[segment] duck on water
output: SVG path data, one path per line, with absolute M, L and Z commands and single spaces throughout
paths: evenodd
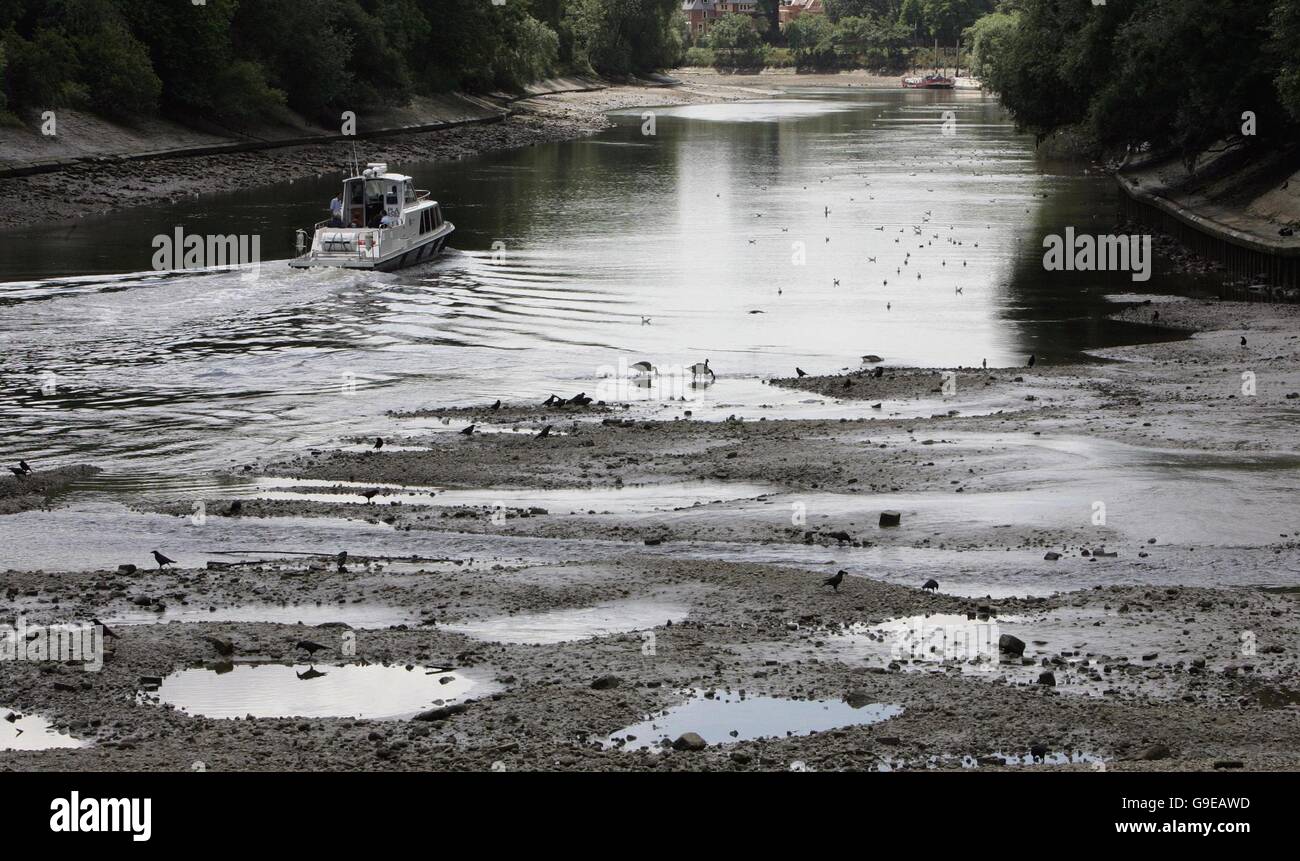
M 416 189 L 412 177 L 390 172 L 386 163 L 369 163 L 363 172 L 344 181 L 342 195 L 331 202 L 331 219 L 317 223 L 308 249 L 306 230 L 297 232 L 298 256 L 289 262 L 294 268 L 333 267 L 390 271 L 430 260 L 443 250 L 455 228 L 452 223 L 444 220 L 438 202 L 429 199 L 430 191 Z

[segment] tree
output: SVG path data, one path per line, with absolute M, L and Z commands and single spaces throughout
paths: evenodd
M 786 37 L 797 68 L 829 69 L 836 67 L 838 60 L 835 47 L 835 28 L 825 15 L 802 15 L 787 24 Z
M 720 68 L 741 69 L 761 68 L 765 55 L 764 47 L 761 37 L 748 16 L 739 14 L 727 14 L 720 17 L 710 29 L 707 39 L 707 46 L 714 53 L 714 65 Z

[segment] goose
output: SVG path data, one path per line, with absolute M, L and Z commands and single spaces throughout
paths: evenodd
M 694 379 L 707 374 L 712 379 L 716 379 L 716 376 L 709 366 L 709 360 L 707 359 L 702 363 L 696 363 L 690 366 L 690 370 Z
M 629 368 L 640 373 L 651 374 L 658 374 L 657 369 L 653 364 L 648 361 L 643 360 L 633 364 Z

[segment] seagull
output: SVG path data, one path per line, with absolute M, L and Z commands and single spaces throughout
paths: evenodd
M 842 582 L 847 572 L 844 570 L 839 570 L 836 574 L 823 580 L 822 585 L 829 585 L 833 587 L 834 591 L 838 592 L 838 587 Z
M 155 549 L 152 553 L 153 557 L 158 564 L 161 571 L 165 566 L 170 564 L 173 565 L 177 564 L 175 561 L 167 557 Z

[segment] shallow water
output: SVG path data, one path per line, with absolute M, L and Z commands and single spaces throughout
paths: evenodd
M 458 228 L 452 253 L 432 266 L 388 275 L 293 270 L 266 262 L 257 273 L 147 273 L 154 236 L 182 225 L 188 233 L 258 233 L 265 257 L 288 256 L 294 228 L 316 221 L 337 176 L 8 232 L 0 282 L 0 402 L 9 432 L 0 441 L 0 459 L 25 458 L 36 466 L 79 460 L 151 476 L 214 469 L 286 455 L 356 435 L 401 435 L 403 423 L 384 412 L 595 391 L 618 365 L 649 358 L 663 369 L 709 359 L 719 376 L 695 411 L 701 417 L 852 413 L 862 407 L 773 391 L 760 380 L 801 367 L 814 373 L 856 366 L 865 353 L 879 353 L 888 363 L 1020 365 L 1031 351 L 1046 361 L 1075 357 L 1083 349 L 1172 335 L 1102 319 L 1114 306 L 1104 297 L 1134 289 L 1125 273 L 1044 273 L 1040 237 L 1067 224 L 1103 233 L 1114 225 L 1114 184 L 1075 165 L 1043 160 L 992 99 L 975 92 L 799 92 L 758 103 L 656 109 L 657 135 L 645 139 L 635 110 L 594 138 L 503 152 L 448 164 L 394 164 L 434 190 Z M 1190 281 L 1157 273 L 1142 293 L 1183 292 Z M 678 414 L 683 404 L 658 400 L 636 407 L 652 414 Z M 957 135 L 941 134 L 943 111 L 955 112 Z M 805 242 L 806 263 L 792 263 L 792 242 Z
M 341 623 L 352 629 L 365 630 L 382 629 L 403 624 L 411 625 L 418 623 L 418 618 L 411 610 L 393 606 L 364 604 L 316 605 L 243 604 L 235 606 L 169 606 L 161 613 L 132 608 L 118 613 L 108 613 L 103 621 L 110 626 L 124 626 L 168 623 L 173 622 L 252 622 L 312 626 Z
M 143 694 L 193 715 L 214 718 L 271 717 L 347 717 L 386 720 L 406 719 L 434 706 L 439 701 L 454 703 L 471 694 L 490 693 L 494 686 L 460 672 L 431 671 L 419 665 L 409 670 L 402 666 L 305 664 L 293 665 L 268 664 L 225 665 L 186 669 L 164 677 L 157 691 Z
M 664 739 L 671 741 L 686 732 L 695 732 L 709 744 L 721 744 L 767 737 L 801 736 L 847 726 L 874 724 L 899 715 L 904 709 L 898 705 L 874 703 L 853 707 L 846 702 L 829 700 L 799 700 L 718 692 L 710 698 L 697 690 L 684 704 L 667 709 L 642 721 L 612 734 L 603 742 L 607 747 L 618 746 L 629 751 L 656 746 Z
M 608 602 L 592 606 L 502 617 L 467 623 L 441 625 L 442 630 L 464 633 L 475 638 L 502 643 L 538 645 L 577 641 L 613 634 L 650 629 L 684 619 L 689 613 L 689 605 L 665 600 L 628 600 Z
M 76 748 L 85 747 L 89 742 L 76 739 L 68 735 L 55 730 L 48 720 L 36 714 L 20 714 L 0 706 L 0 750 L 27 751 Z M 11 721 L 6 718 L 12 714 L 16 719 Z

